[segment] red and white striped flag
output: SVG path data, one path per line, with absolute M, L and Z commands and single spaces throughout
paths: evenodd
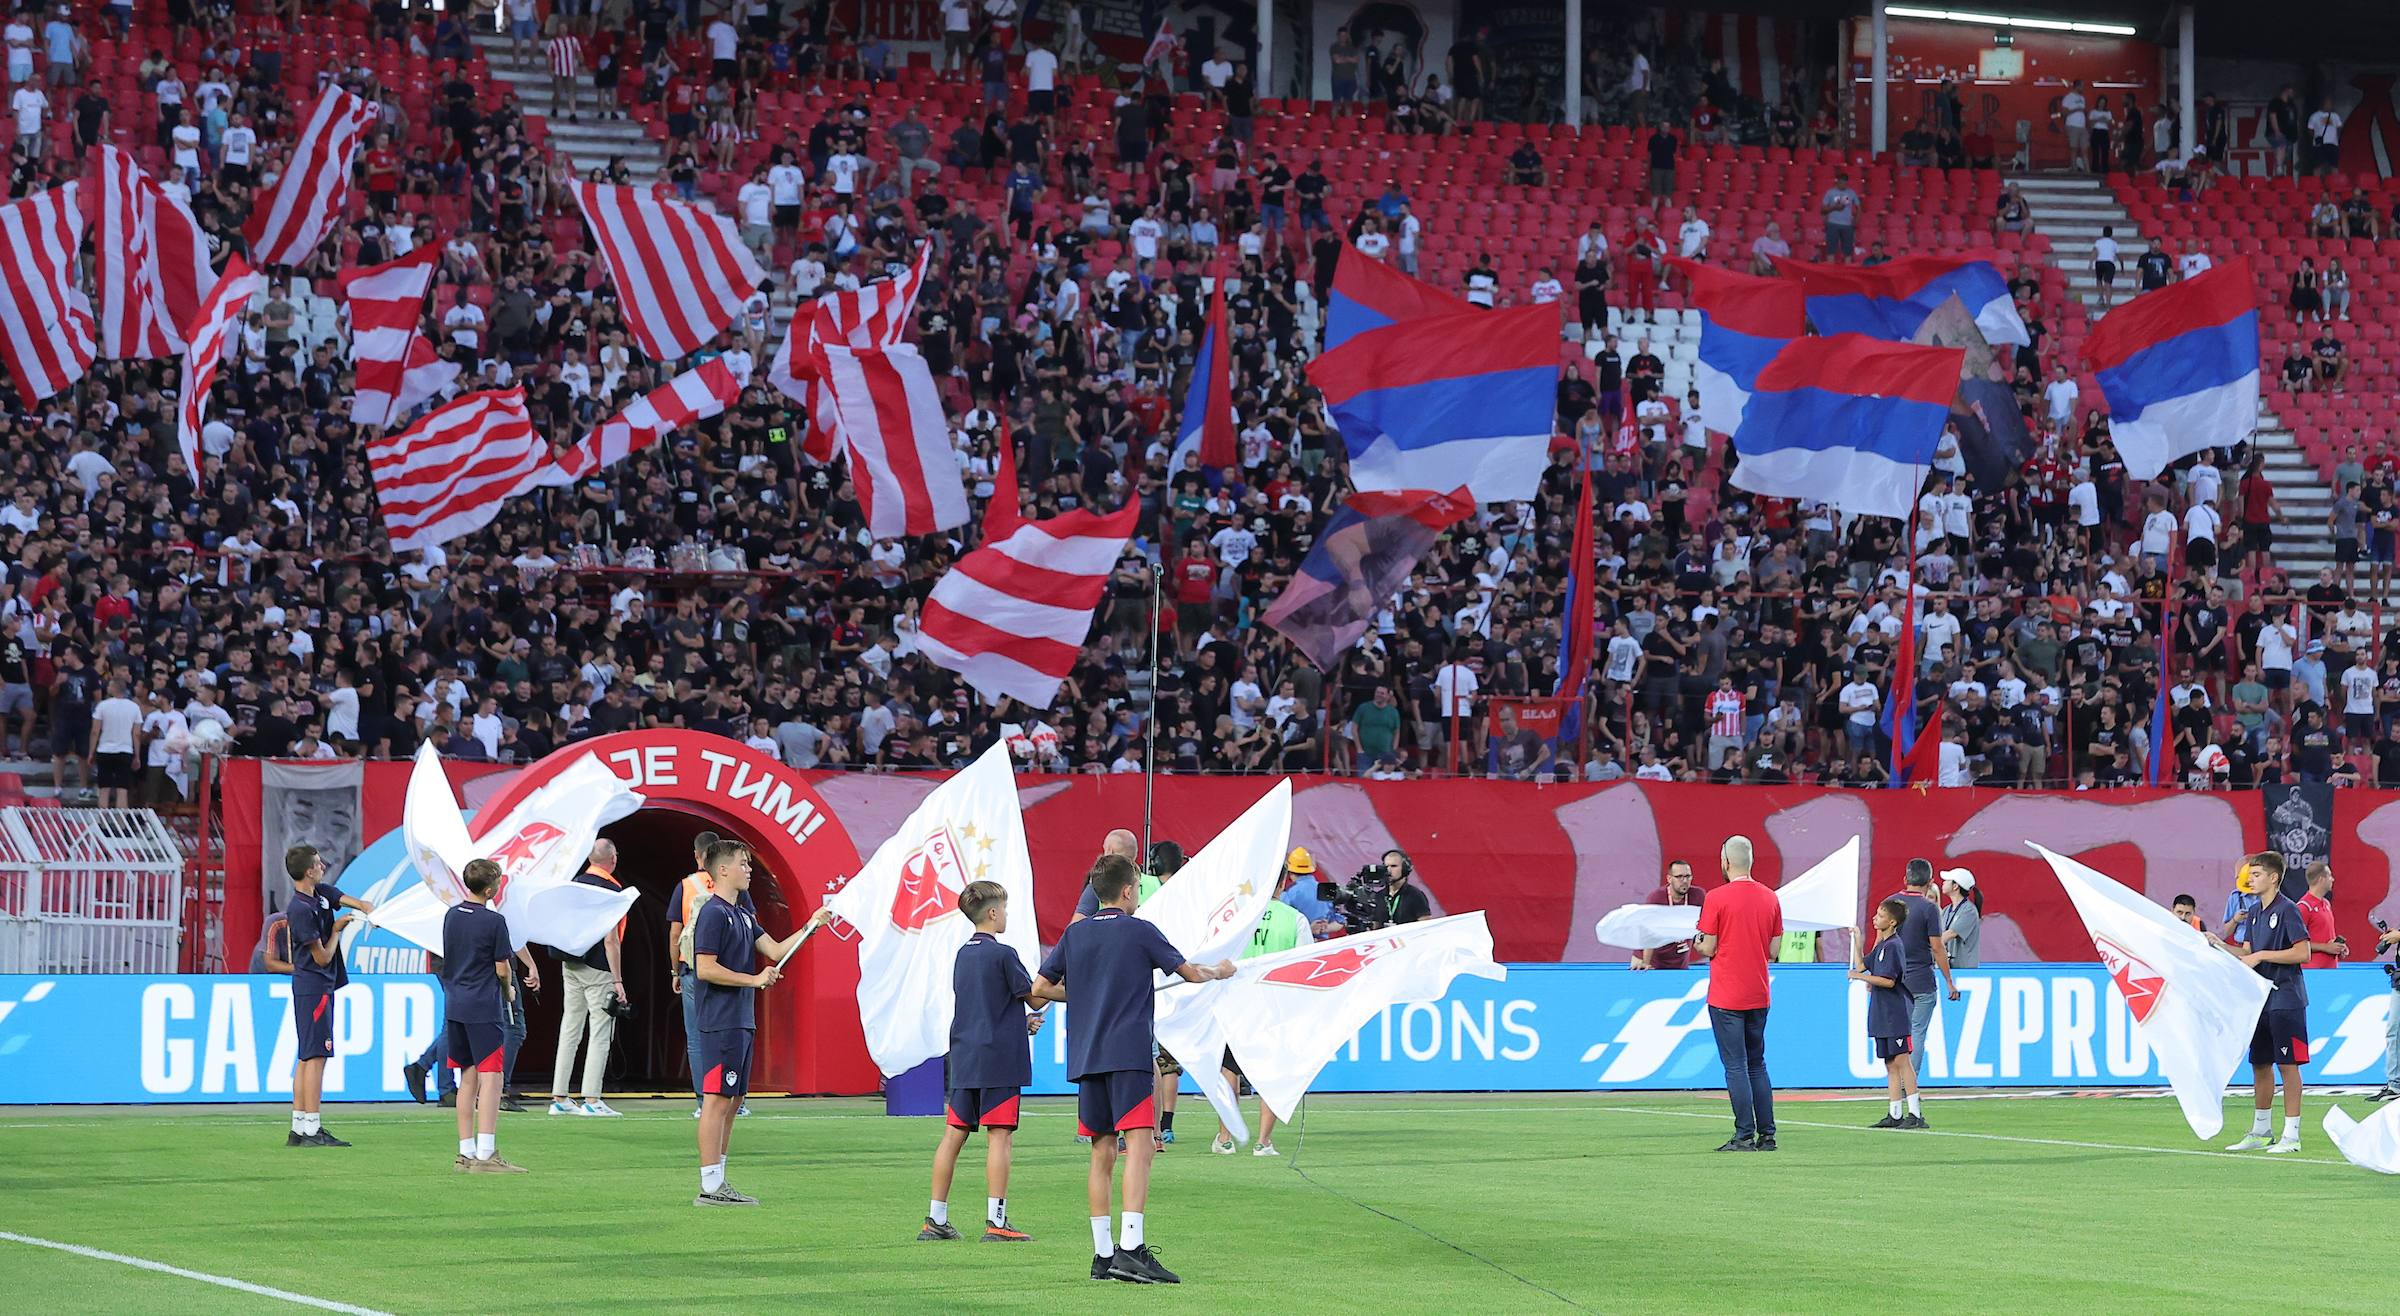
M 1141 62 L 1146 68 L 1172 56 L 1181 44 L 1173 31 L 1170 21 L 1162 17 L 1157 31 L 1146 48 Z
M 337 86 L 329 86 L 312 109 L 272 195 L 261 200 L 244 229 L 252 260 L 259 267 L 300 264 L 311 254 L 346 208 L 354 154 L 377 117 L 376 107 Z
M 777 389 L 806 407 L 810 421 L 801 450 L 818 462 L 830 462 L 840 441 L 835 410 L 821 388 L 820 345 L 843 345 L 856 349 L 882 348 L 902 342 L 924 279 L 931 250 L 930 242 L 921 248 L 919 258 L 907 273 L 851 291 L 838 291 L 818 298 L 794 315 L 767 375 Z
M 390 544 L 397 551 L 435 546 L 482 528 L 495 518 L 505 501 L 535 488 L 549 464 L 548 444 L 534 430 L 522 388 L 472 393 L 423 417 L 416 425 L 371 443 L 368 450 L 373 481 Z
M 925 535 L 966 523 L 971 514 L 941 400 L 927 364 L 914 346 L 898 345 L 886 349 L 863 351 L 842 347 L 820 347 L 824 386 L 851 459 L 851 475 L 871 533 L 879 538 Z
M 576 183 L 572 191 L 598 242 L 637 345 L 653 361 L 671 361 L 697 350 L 739 316 L 746 300 L 766 279 L 728 217 L 705 213 L 690 205 L 648 196 L 631 187 Z
M 935 586 L 924 605 L 919 646 L 933 664 L 958 673 L 989 700 L 1005 694 L 1039 709 L 1049 707 L 1089 633 L 1093 613 L 1138 521 L 1138 499 L 1107 515 L 1082 509 L 1043 521 L 1025 521 L 1017 506 L 1013 445 L 1004 435 L 995 477 L 996 493 L 985 514 L 985 544 L 962 556 Z
M 442 249 L 430 243 L 397 260 L 344 275 L 340 287 L 351 308 L 352 339 L 349 358 L 356 364 L 356 385 L 351 418 L 354 424 L 389 426 L 411 408 L 438 393 L 462 372 L 458 364 L 440 359 L 421 331 L 426 305 Z
M 238 253 L 228 257 L 227 268 L 184 331 L 188 341 L 184 350 L 181 377 L 182 392 L 178 401 L 178 443 L 190 478 L 197 484 L 202 473 L 201 431 L 204 423 L 205 405 L 221 360 L 225 338 L 263 282 Z
M 0 207 L 0 278 L 5 280 L 5 296 L 0 298 L 0 353 L 28 405 L 58 393 L 82 377 L 96 354 L 95 331 L 88 302 L 74 286 L 74 262 L 83 237 L 84 218 L 77 204 L 77 184 L 70 183 Z
M 685 423 L 719 414 L 740 397 L 740 383 L 720 357 L 678 376 L 639 399 L 597 427 L 558 457 L 552 474 L 545 475 L 545 484 L 566 484 L 604 468 L 650 446 Z
M 103 356 L 119 360 L 153 359 L 180 353 L 187 346 L 181 329 L 195 314 L 217 276 L 210 266 L 206 237 L 186 204 L 165 193 L 128 152 L 113 146 L 95 147 L 91 174 L 100 185 L 83 201 L 95 234 L 97 320 Z

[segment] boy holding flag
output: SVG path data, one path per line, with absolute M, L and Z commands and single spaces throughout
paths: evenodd
M 453 1169 L 471 1173 L 525 1173 L 496 1153 L 496 1126 L 501 1098 L 505 1051 L 505 994 L 514 990 L 511 979 L 512 939 L 506 919 L 487 904 L 503 879 L 500 866 L 488 858 L 467 862 L 460 876 L 467 895 L 444 914 L 442 960 L 448 1064 L 459 1073 L 457 1110 L 458 1156 Z
M 1871 923 L 1878 938 L 1872 950 L 1861 955 L 1854 941 L 1849 979 L 1866 983 L 1869 989 L 1867 1024 L 1876 1057 L 1886 1064 L 1889 1113 L 1870 1127 L 1879 1128 L 1923 1129 L 1929 1127 L 1922 1119 L 1911 1028 L 1912 993 L 1903 981 L 1901 946 L 1895 935 L 1908 916 L 1908 906 L 1896 896 L 1879 903 Z
M 814 928 L 831 919 L 830 911 L 821 907 L 800 930 L 779 942 L 765 933 L 742 899 L 752 880 L 751 850 L 745 844 L 720 840 L 709 845 L 702 862 L 712 891 L 695 916 L 692 935 L 700 1042 L 700 1084 L 703 1096 L 699 1133 L 702 1191 L 694 1200 L 694 1206 L 757 1206 L 758 1200 L 737 1192 L 726 1181 L 725 1165 L 734 1113 L 746 1095 L 755 1024 L 753 992 L 779 980 L 781 962 Z
M 983 1242 L 1031 1241 L 1030 1235 L 1008 1227 L 1006 1193 L 1021 1090 L 1032 1081 L 1030 1051 L 1023 1039 L 1039 1032 L 1045 1016 L 1024 1006 L 1034 986 L 1017 952 L 997 939 L 1006 931 L 1008 905 L 1006 889 L 994 881 L 974 881 L 961 890 L 957 907 L 977 929 L 956 956 L 953 978 L 955 1001 L 947 1062 L 946 1131 L 935 1157 L 929 1213 L 918 1241 L 955 1240 L 964 1236 L 949 1223 L 947 1200 L 961 1150 L 978 1126 L 987 1133 L 987 1214 Z

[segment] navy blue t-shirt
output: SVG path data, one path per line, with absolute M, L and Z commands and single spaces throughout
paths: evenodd
M 1901 982 L 1913 995 L 1930 993 L 1935 989 L 1936 977 L 1931 942 L 1942 931 L 1939 907 L 1927 897 L 1905 892 L 1898 897 L 1908 908 L 1906 916 L 1890 940 L 1898 941 L 1902 964 Z
M 305 895 L 295 890 L 286 908 L 294 996 L 328 995 L 348 983 L 346 966 L 337 944 L 330 939 L 344 897 L 336 887 L 320 882 L 313 893 Z M 310 943 L 325 941 L 335 952 L 328 962 L 320 966 L 308 949 Z
M 727 902 L 720 894 L 713 894 L 695 916 L 693 950 L 695 966 L 700 955 L 713 955 L 721 967 L 733 973 L 748 974 L 756 972 L 756 942 L 762 931 L 750 910 Z M 696 1012 L 699 1027 L 704 1032 L 754 1028 L 753 988 L 730 987 L 695 978 L 698 995 Z
M 1111 1072 L 1151 1069 L 1154 1013 L 1152 970 L 1174 972 L 1186 959 L 1152 923 L 1106 906 L 1092 917 L 1069 925 L 1043 965 L 1040 975 L 1069 989 L 1068 1078 L 1073 1081 Z
M 954 964 L 954 1013 L 948 1053 L 948 1086 L 954 1088 L 1021 1087 L 1032 1083 L 1025 997 L 1033 982 L 1017 952 L 989 933 L 977 932 L 959 949 Z
M 2304 917 L 2295 903 L 2278 892 L 2271 901 L 2264 904 L 2251 916 L 2249 945 L 2252 952 L 2278 951 L 2300 944 L 2308 939 Z M 2304 1010 L 2308 1001 L 2302 966 L 2298 964 L 2259 963 L 2254 970 L 2271 983 L 2271 992 L 2264 1008 L 2271 1011 Z
M 497 965 L 511 958 L 511 934 L 505 918 L 487 905 L 464 899 L 446 912 L 443 925 L 443 966 L 441 975 L 445 988 L 447 1020 L 469 1023 L 502 1023 L 505 1015 Z
M 1884 989 L 1868 983 L 1867 1033 L 1872 1038 L 1890 1039 L 1912 1034 L 1911 1007 L 1915 993 L 1906 986 L 1903 976 L 1903 948 L 1896 933 L 1879 941 L 1863 958 L 1863 972 L 1871 976 L 1891 978 L 1902 985 Z

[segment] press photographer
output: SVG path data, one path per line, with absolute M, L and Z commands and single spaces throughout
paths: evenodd
M 1430 915 L 1430 902 L 1424 893 L 1408 882 L 1414 871 L 1412 862 L 1404 852 L 1394 848 L 1383 853 L 1381 863 L 1362 868 L 1348 885 L 1320 880 L 1317 889 L 1318 898 L 1328 906 L 1332 917 L 1315 923 L 1313 930 L 1319 937 L 1370 932 L 1387 926 L 1417 922 Z

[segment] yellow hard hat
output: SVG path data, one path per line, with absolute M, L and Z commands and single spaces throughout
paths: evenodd
M 1306 847 L 1294 847 L 1287 856 L 1286 869 L 1291 872 L 1299 874 L 1313 874 L 1316 870 L 1313 859 Z

